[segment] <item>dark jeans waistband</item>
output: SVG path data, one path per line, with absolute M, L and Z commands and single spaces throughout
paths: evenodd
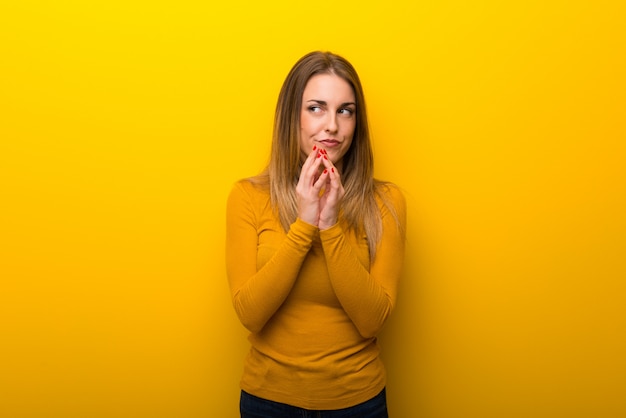
M 386 391 L 384 388 L 380 393 L 373 398 L 360 404 L 347 408 L 332 410 L 310 410 L 301 408 L 286 404 L 260 398 L 241 390 L 240 407 L 241 418 L 388 418 L 386 398 Z

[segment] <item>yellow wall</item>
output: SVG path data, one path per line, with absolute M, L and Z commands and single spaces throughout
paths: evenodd
M 332 50 L 349 58 L 361 73 L 368 100 L 377 157 L 377 175 L 403 186 L 410 206 L 407 261 L 399 304 L 381 338 L 389 372 L 389 402 L 394 418 L 577 417 L 626 417 L 626 13 L 622 1 L 388 1 L 377 7 L 357 2 L 224 2 L 215 8 L 210 1 L 15 1 L 0 4 L 0 417 L 231 418 L 237 417 L 238 381 L 247 342 L 230 304 L 223 259 L 225 198 L 233 181 L 258 172 L 267 160 L 274 104 L 283 78 L 296 59 L 312 49 Z

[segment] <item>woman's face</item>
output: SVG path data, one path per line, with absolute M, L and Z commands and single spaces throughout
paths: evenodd
M 356 121 L 356 104 L 354 92 L 350 85 L 342 78 L 333 74 L 320 74 L 311 77 L 307 83 L 303 93 L 302 107 L 300 115 L 300 146 L 303 158 L 307 157 L 315 146 L 326 150 L 329 159 L 340 169 L 343 157 L 349 148 L 353 139 Z

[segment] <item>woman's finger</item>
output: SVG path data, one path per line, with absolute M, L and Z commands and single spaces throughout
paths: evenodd
M 322 162 L 325 167 L 325 169 L 327 169 L 329 173 L 329 182 L 336 187 L 342 187 L 341 180 L 338 170 L 336 169 L 334 165 L 330 160 L 326 158 L 322 158 Z
M 305 159 L 301 168 L 301 172 L 307 170 L 314 161 L 318 153 L 319 153 L 315 146 L 312 151 L 308 154 L 307 158 Z
M 320 153 L 318 148 L 314 147 L 312 151 L 307 157 L 302 166 L 298 183 L 309 186 L 309 187 L 313 185 L 317 179 L 320 165 L 321 165 L 322 154 Z
M 320 190 L 321 192 L 323 186 L 329 182 L 329 170 L 325 168 L 316 180 L 313 185 L 313 187 L 318 195 L 319 195 Z

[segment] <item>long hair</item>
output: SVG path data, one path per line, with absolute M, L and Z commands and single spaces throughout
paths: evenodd
M 282 226 L 286 232 L 297 217 L 297 203 L 295 190 L 301 167 L 301 154 L 299 142 L 300 130 L 300 119 L 303 92 L 310 78 L 319 74 L 331 74 L 341 77 L 353 88 L 356 102 L 356 123 L 353 140 L 350 147 L 343 158 L 342 181 L 345 191 L 341 208 L 341 216 L 348 226 L 358 234 L 364 233 L 367 238 L 371 259 L 375 257 L 376 247 L 382 235 L 381 213 L 376 202 L 380 183 L 373 178 L 373 157 L 364 94 L 359 78 L 355 69 L 346 59 L 333 53 L 316 51 L 303 56 L 291 69 L 284 82 L 279 94 L 275 115 L 272 145 L 269 164 L 265 172 L 255 179 L 255 183 L 269 183 L 271 205 L 277 213 Z M 385 201 L 384 196 L 379 196 Z

